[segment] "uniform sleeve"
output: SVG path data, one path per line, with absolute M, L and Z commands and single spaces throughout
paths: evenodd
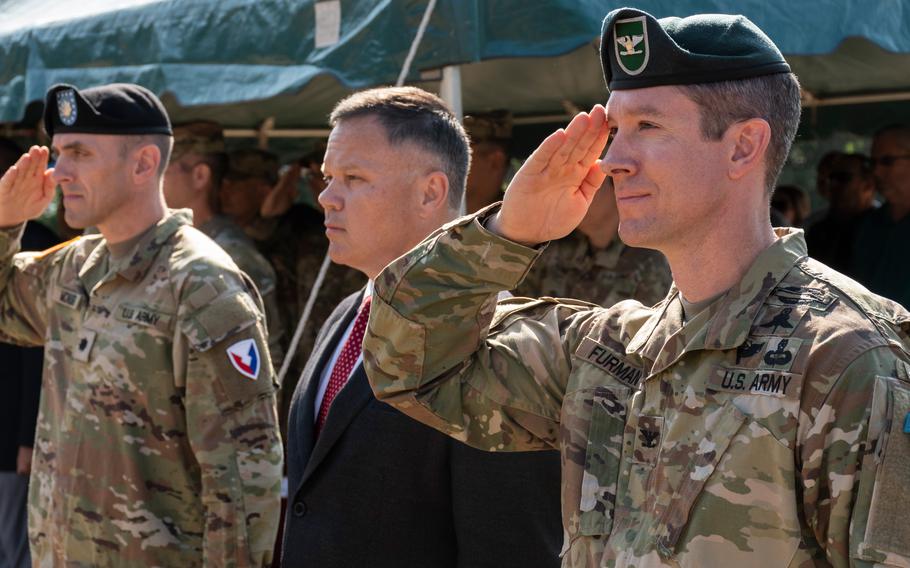
M 33 447 L 35 438 L 37 418 L 39 410 L 43 365 L 43 359 L 44 349 L 36 347 L 18 349 L 22 371 L 17 378 L 21 381 L 20 400 L 19 425 L 17 432 L 18 441 L 17 445 L 21 447 Z
M 517 286 L 538 253 L 485 231 L 477 217 L 466 217 L 443 228 L 385 269 L 377 279 L 364 346 L 365 366 L 376 396 L 418 420 L 474 447 L 494 451 L 535 450 L 557 448 L 560 413 L 571 366 L 570 358 L 593 308 L 586 304 L 564 304 L 549 300 L 512 299 L 497 304 L 497 292 Z
M 186 342 L 185 402 L 189 443 L 201 470 L 203 504 L 205 508 L 204 566 L 270 567 L 279 522 L 282 452 L 276 412 L 274 371 L 270 361 L 260 307 L 251 293 L 240 284 L 222 289 L 221 285 L 230 275 L 216 279 L 217 287 L 208 281 L 187 293 L 187 309 L 181 321 L 182 340 Z
M 897 353 L 887 346 L 866 352 L 855 360 L 836 381 L 806 432 L 800 448 L 803 503 L 807 523 L 830 564 L 835 567 L 910 566 L 910 526 L 907 522 L 906 510 L 910 495 L 907 485 L 907 473 L 910 469 L 910 434 L 903 430 L 910 408 L 910 385 L 906 380 L 906 366 Z
M 55 258 L 54 254 L 42 253 L 19 253 L 21 239 L 25 224 L 14 228 L 0 230 L 0 341 L 26 346 L 43 346 L 47 322 L 46 287 Z

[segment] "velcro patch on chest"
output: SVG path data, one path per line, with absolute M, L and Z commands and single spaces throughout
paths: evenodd
M 167 329 L 172 317 L 167 314 L 141 306 L 124 303 L 118 306 L 116 310 L 115 315 L 118 320 L 136 324 L 148 327 L 154 327 L 160 329 Z
M 800 391 L 801 375 L 772 369 L 742 369 L 722 367 L 714 367 L 707 385 L 710 390 L 740 394 L 751 394 L 771 396 L 780 398 L 797 399 Z
M 59 287 L 53 293 L 53 298 L 56 303 L 63 305 L 72 309 L 79 309 L 85 304 L 85 296 L 80 291 Z
M 643 376 L 643 369 L 632 364 L 625 355 L 619 353 L 587 336 L 577 349 L 574 355 L 602 369 L 610 375 L 624 384 L 633 387 L 637 387 Z
M 783 306 L 783 307 L 804 306 L 820 311 L 825 311 L 833 304 L 836 299 L 834 295 L 824 289 L 807 287 L 793 286 L 781 286 L 773 290 L 767 302 L 768 305 Z

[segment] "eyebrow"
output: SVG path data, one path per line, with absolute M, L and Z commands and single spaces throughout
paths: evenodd
M 659 118 L 665 118 L 667 115 L 657 107 L 652 105 L 642 105 L 640 106 L 635 106 L 628 109 L 626 114 L 634 116 L 639 116 L 644 115 L 653 116 Z
M 79 141 L 75 141 L 65 145 L 61 148 L 59 148 L 54 144 L 51 149 L 55 152 L 59 153 L 60 151 L 67 150 L 71 150 L 84 149 L 88 148 L 83 142 Z

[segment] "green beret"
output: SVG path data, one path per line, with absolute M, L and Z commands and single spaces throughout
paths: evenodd
M 52 138 L 54 134 L 71 133 L 108 134 L 115 135 L 172 134 L 170 120 L 162 103 L 152 92 L 138 85 L 130 84 L 112 84 L 86 89 L 81 91 L 72 85 L 58 84 L 51 87 L 46 96 L 43 120 L 46 132 Z
M 623 8 L 611 11 L 604 20 L 600 54 L 605 79 L 609 90 L 624 90 L 666 85 L 679 85 L 743 79 L 778 73 L 790 73 L 790 68 L 780 51 L 762 31 L 744 16 L 716 14 L 700 14 L 684 18 L 670 17 L 658 20 L 649 14 L 633 8 Z
M 222 126 L 216 122 L 199 120 L 180 124 L 173 127 L 174 147 L 171 158 L 178 159 L 184 155 L 189 154 L 207 155 L 218 154 L 225 152 L 225 143 Z
M 240 180 L 252 178 L 265 180 L 272 184 L 276 183 L 278 178 L 279 164 L 277 156 L 270 152 L 253 148 L 244 148 L 230 153 L 228 169 L 225 175 L 226 179 Z

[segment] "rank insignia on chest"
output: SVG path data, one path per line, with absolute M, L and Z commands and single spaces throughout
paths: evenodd
M 236 370 L 249 379 L 256 380 L 260 369 L 260 363 L 261 359 L 256 342 L 252 339 L 247 339 L 235 343 L 227 348 L 226 352 L 229 360 Z
M 78 333 L 77 343 L 73 349 L 73 358 L 81 362 L 86 362 L 89 360 L 89 356 L 97 335 L 95 331 L 84 329 Z

